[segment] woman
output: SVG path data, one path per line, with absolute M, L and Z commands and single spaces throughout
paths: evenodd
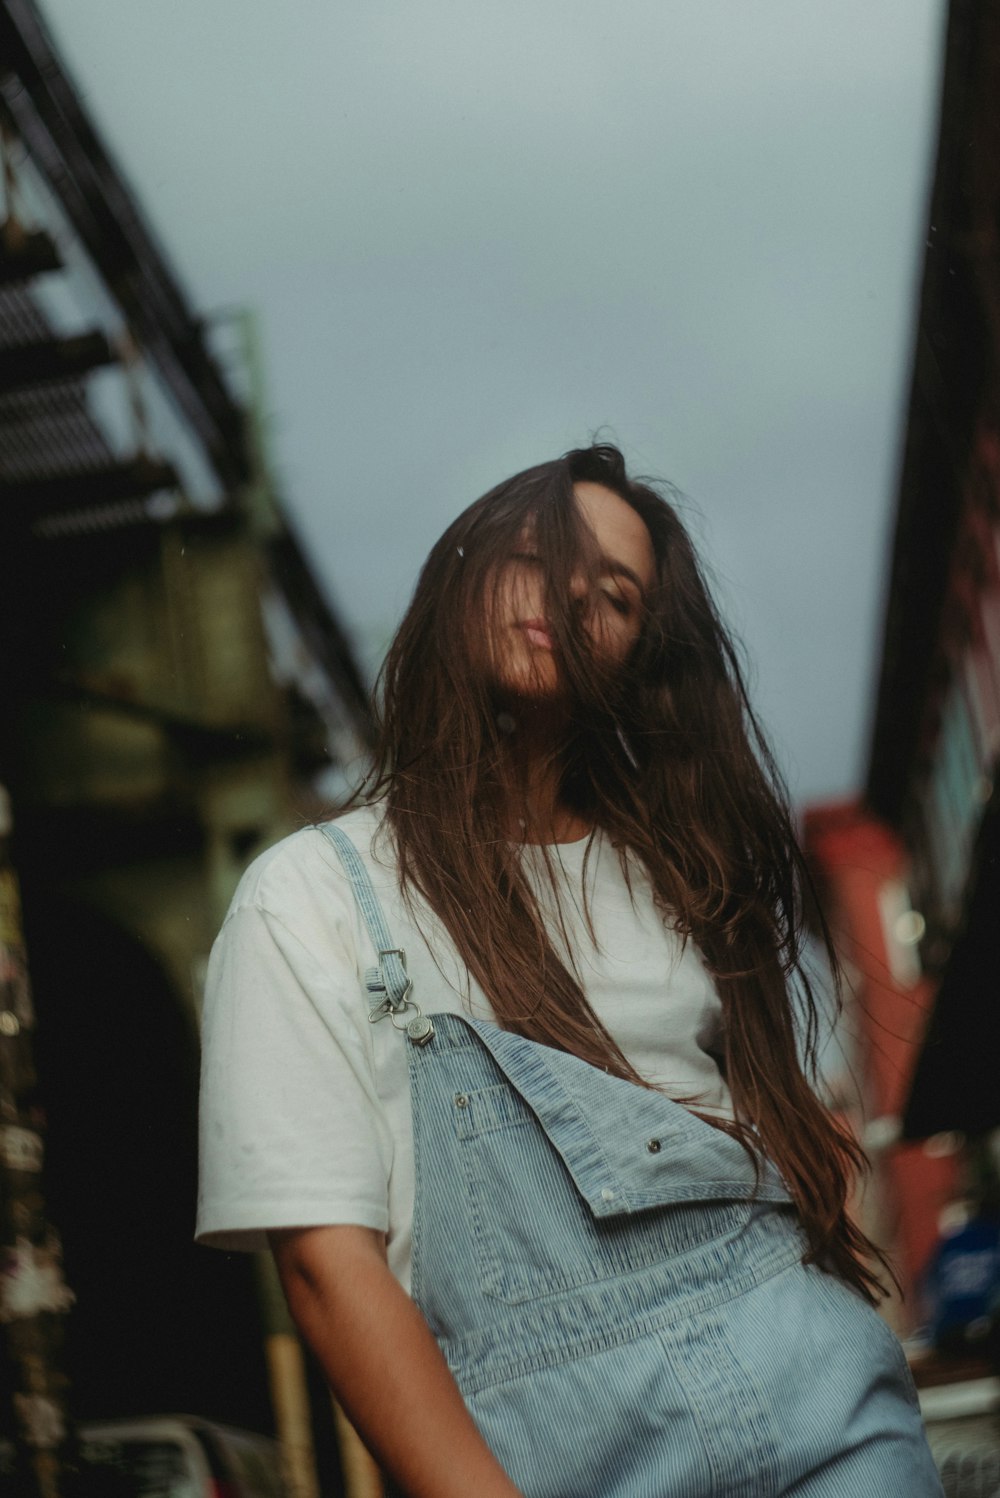
M 293 1315 L 348 1413 L 393 1481 L 412 1498 L 544 1498 L 786 1495 L 798 1498 L 907 1498 L 940 1493 L 900 1345 L 871 1307 L 880 1289 L 869 1246 L 844 1210 L 859 1151 L 815 1098 L 798 1058 L 815 1059 L 817 1012 L 800 960 L 800 854 L 733 655 L 674 508 L 628 474 L 617 450 L 597 445 L 517 475 L 467 509 L 434 547 L 384 668 L 378 758 L 370 798 L 330 825 L 300 831 L 257 860 L 244 878 L 213 954 L 206 1006 L 200 1237 L 225 1248 L 272 1246 Z

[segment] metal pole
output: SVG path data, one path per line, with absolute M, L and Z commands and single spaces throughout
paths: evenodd
M 61 1366 L 62 1317 L 74 1299 L 62 1277 L 60 1243 L 46 1218 L 42 1188 L 43 1118 L 37 1096 L 31 1037 L 34 1023 L 21 918 L 19 886 L 10 855 L 11 813 L 7 790 L 0 784 L 0 1435 L 13 1445 L 14 1482 L 4 1489 L 22 1498 L 59 1498 L 62 1463 L 70 1437 L 66 1396 L 68 1383 Z
M 334 1398 L 333 1405 L 346 1498 L 384 1498 L 384 1485 L 380 1471 L 339 1404 Z

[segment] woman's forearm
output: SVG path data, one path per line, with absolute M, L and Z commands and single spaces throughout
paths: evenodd
M 425 1319 L 388 1270 L 381 1235 L 366 1228 L 338 1226 L 274 1232 L 270 1241 L 293 1318 L 318 1359 L 338 1399 L 379 1464 L 411 1498 L 492 1498 L 520 1498 L 479 1433 Z

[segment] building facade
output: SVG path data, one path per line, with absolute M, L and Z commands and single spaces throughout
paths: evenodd
M 50 1308 L 37 1307 L 36 1328 L 59 1369 L 33 1391 L 17 1345 L 31 1317 L 0 1310 L 0 1361 L 7 1357 L 18 1400 L 0 1399 L 0 1434 L 34 1450 L 30 1492 L 45 1492 L 68 1438 L 59 1427 L 60 1377 L 69 1376 L 66 1406 L 76 1418 L 182 1409 L 307 1442 L 310 1379 L 322 1490 L 339 1491 L 339 1470 L 322 1470 L 329 1402 L 302 1358 L 266 1268 L 193 1247 L 197 1033 L 201 983 L 210 945 L 244 866 L 256 852 L 318 814 L 349 782 L 370 741 L 367 694 L 345 630 L 311 569 L 273 484 L 261 443 L 259 363 L 248 318 L 205 329 L 87 114 L 31 0 L 0 0 L 0 767 L 14 832 L 3 831 L 5 911 L 24 909 L 16 932 L 6 916 L 0 966 L 34 988 L 34 1011 L 15 1015 L 12 977 L 0 1016 L 0 1236 L 8 1307 L 16 1306 L 12 1257 L 27 1233 L 37 1259 L 59 1230 L 72 1305 L 57 1352 Z M 292 1466 L 298 1492 L 317 1491 L 313 1459 L 300 1451 Z M 22 1135 L 40 1141 L 45 1116 L 45 1161 L 13 1148 Z M 50 1425 L 21 1418 L 43 1396 L 52 1406 Z

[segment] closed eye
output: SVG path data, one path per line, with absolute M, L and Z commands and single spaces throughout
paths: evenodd
M 624 617 L 632 614 L 633 608 L 630 600 L 621 593 L 602 588 L 602 595 L 616 612 Z

